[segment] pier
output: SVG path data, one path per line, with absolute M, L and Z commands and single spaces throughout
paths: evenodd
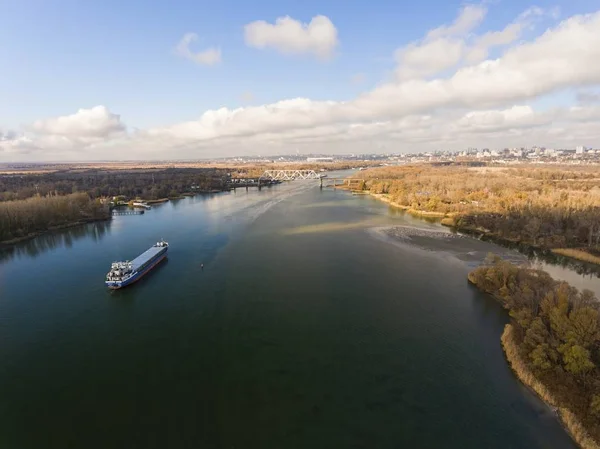
M 278 184 L 280 183 L 280 181 L 268 178 L 260 177 L 247 177 L 245 178 L 231 178 L 227 185 L 231 189 L 235 190 L 238 188 L 246 188 L 247 191 L 249 187 L 258 187 L 259 191 L 263 187 Z
M 112 216 L 131 215 L 143 215 L 146 211 L 142 209 L 143 210 L 113 210 L 112 212 Z

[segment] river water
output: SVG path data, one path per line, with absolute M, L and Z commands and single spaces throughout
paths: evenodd
M 514 378 L 503 357 L 499 338 L 508 316 L 495 301 L 468 285 L 465 274 L 491 250 L 519 258 L 515 253 L 475 239 L 451 236 L 437 225 L 410 217 L 370 198 L 319 188 L 315 181 L 300 181 L 264 189 L 200 196 L 157 206 L 143 216 L 124 216 L 34 239 L 0 256 L 0 447 L 9 449 L 50 448 L 442 448 L 574 448 L 553 413 Z M 112 260 L 133 258 L 162 237 L 170 242 L 169 259 L 133 287 L 110 293 L 102 283 Z M 596 290 L 599 278 L 579 275 L 559 266 L 556 276 L 569 276 Z

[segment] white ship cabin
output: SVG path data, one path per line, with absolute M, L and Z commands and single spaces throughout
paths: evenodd
M 128 261 L 124 262 L 112 262 L 111 269 L 107 275 L 107 281 L 119 281 L 131 274 L 133 271 L 133 267 L 131 262 Z

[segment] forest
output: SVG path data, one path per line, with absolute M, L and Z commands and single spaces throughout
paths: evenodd
M 186 169 L 170 168 L 161 170 L 83 170 L 65 170 L 40 174 L 13 174 L 0 176 L 0 201 L 22 200 L 38 195 L 44 197 L 49 194 L 58 195 L 65 195 L 77 192 L 86 192 L 92 199 L 122 195 L 130 198 L 138 197 L 149 200 L 177 196 L 190 191 L 193 184 L 199 190 L 221 190 L 225 187 L 227 171 L 223 169 L 202 168 L 198 169 Z
M 428 165 L 418 165 L 369 169 L 360 174 L 365 178 L 364 188 L 375 194 L 382 194 L 393 203 L 406 208 L 427 213 L 438 213 L 445 218 L 443 224 L 453 226 L 460 230 L 471 230 L 494 235 L 501 239 L 522 242 L 544 248 L 575 248 L 593 256 L 600 256 L 600 177 L 593 168 L 567 168 L 563 167 L 543 168 L 531 166 L 516 168 L 492 167 L 435 167 Z
M 20 239 L 29 237 L 53 228 L 79 223 L 106 219 L 110 218 L 110 212 L 107 205 L 102 204 L 100 200 L 91 198 L 87 193 L 81 192 L 61 196 L 55 195 L 49 195 L 44 197 L 38 196 L 19 201 L 0 202 L 0 242 L 8 242 L 14 239 Z
M 508 311 L 513 320 L 502 339 L 508 356 L 513 349 L 525 366 L 512 363 L 513 368 L 522 380 L 528 372 L 534 377 L 526 383 L 540 382 L 541 388 L 535 389 L 545 400 L 558 408 L 565 423 L 578 442 L 584 447 L 597 447 L 600 437 L 600 304 L 592 292 L 585 290 L 581 292 L 566 283 L 553 280 L 546 272 L 514 265 L 496 256 L 489 255 L 486 264 L 469 273 L 469 280 L 480 289 L 498 299 Z
M 218 167 L 120 168 L 118 164 L 94 167 L 62 164 L 55 169 L 50 165 L 40 172 L 17 171 L 0 174 L 0 242 L 10 241 L 39 233 L 50 228 L 109 217 L 109 212 L 104 199 L 120 196 L 130 199 L 157 200 L 167 198 L 179 197 L 183 194 L 227 190 L 230 177 L 258 177 L 268 169 L 319 169 L 324 166 L 330 169 L 340 169 L 357 166 L 358 162 L 310 164 L 234 164 L 230 166 L 219 165 Z
M 363 165 L 374 165 L 373 162 L 349 162 L 325 163 L 229 164 L 217 164 L 213 167 L 133 168 L 120 168 L 115 164 L 106 167 L 80 168 L 76 165 L 70 167 L 63 165 L 57 170 L 38 173 L 26 172 L 13 172 L 0 174 L 0 202 L 26 199 L 38 195 L 43 197 L 49 194 L 64 195 L 77 192 L 86 192 L 92 198 L 99 198 L 121 196 L 151 200 L 180 196 L 184 193 L 227 189 L 227 182 L 230 177 L 259 177 L 268 169 L 312 169 L 318 171 L 324 167 L 328 170 L 340 170 Z

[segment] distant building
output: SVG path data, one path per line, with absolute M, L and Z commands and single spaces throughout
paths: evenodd
M 585 147 L 583 146 L 577 146 L 576 149 L 576 154 L 583 154 L 585 151 Z
M 310 157 L 305 160 L 308 162 L 333 162 L 333 158 L 331 157 Z

